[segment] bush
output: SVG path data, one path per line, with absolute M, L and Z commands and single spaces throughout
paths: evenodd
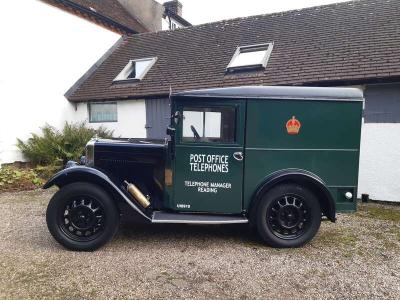
M 48 166 L 56 168 L 61 168 L 67 161 L 72 160 L 78 161 L 79 159 L 84 153 L 86 143 L 96 134 L 100 137 L 105 138 L 110 138 L 113 136 L 113 132 L 102 127 L 96 130 L 86 126 L 85 122 L 71 124 L 66 122 L 62 130 L 60 131 L 53 127 L 46 124 L 41 130 L 41 135 L 34 134 L 25 142 L 17 138 L 17 146 L 29 161 L 37 165 Z
M 29 190 L 34 189 L 39 187 L 43 184 L 43 180 L 40 178 L 38 176 L 33 169 L 18 169 L 11 167 L 4 167 L 0 169 L 0 192 L 7 192 L 16 191 Z
M 38 175 L 37 176 L 46 181 L 49 179 L 63 167 L 64 166 L 58 165 L 48 165 L 44 166 L 42 165 L 38 165 L 34 168 L 34 172 Z

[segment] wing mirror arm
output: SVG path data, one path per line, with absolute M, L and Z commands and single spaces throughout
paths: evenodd
M 171 160 L 173 160 L 175 156 L 175 139 L 176 129 L 169 126 L 168 125 L 166 132 L 167 130 L 167 136 L 168 134 L 171 138 L 171 139 L 168 144 L 169 151 Z
M 172 137 L 174 137 L 176 133 L 176 129 L 169 126 L 167 128 L 167 135 L 168 135 Z
M 178 125 L 180 120 L 181 116 L 179 111 L 177 111 L 171 116 L 172 122 L 173 124 Z
M 169 143 L 169 149 L 172 161 L 174 159 L 175 153 L 176 132 L 176 128 L 173 127 L 176 127 L 179 123 L 179 121 L 181 116 L 179 111 L 176 111 L 175 113 L 171 115 L 171 126 L 168 126 L 167 129 L 167 136 L 168 134 L 171 138 L 170 142 Z

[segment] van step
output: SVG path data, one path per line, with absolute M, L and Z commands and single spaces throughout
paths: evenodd
M 195 214 L 183 213 L 170 213 L 155 211 L 152 216 L 152 223 L 166 223 L 177 224 L 181 223 L 190 224 L 231 224 L 248 223 L 248 219 L 243 216 L 216 215 Z

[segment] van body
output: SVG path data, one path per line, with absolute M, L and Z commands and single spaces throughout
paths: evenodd
M 49 204 L 48 226 L 54 237 L 69 248 L 80 250 L 93 249 L 110 239 L 110 233 L 98 242 L 82 239 L 82 247 L 68 243 L 68 237 L 83 235 L 94 236 L 93 228 L 85 232 L 89 224 L 104 232 L 107 225 L 102 223 L 100 227 L 89 222 L 79 227 L 76 220 L 99 218 L 105 223 L 108 208 L 117 212 L 114 215 L 120 215 L 118 202 L 127 203 L 146 220 L 152 223 L 230 224 L 229 223 L 249 223 L 256 228 L 264 241 L 275 247 L 297 247 L 309 241 L 317 231 L 322 217 L 335 222 L 337 212 L 355 212 L 358 179 L 363 92 L 354 88 L 319 88 L 319 87 L 235 87 L 188 91 L 171 95 L 171 124 L 167 132 L 170 137 L 162 141 L 144 139 L 93 140 L 88 143 L 83 165 L 72 162 L 45 185 L 46 188 L 56 184 L 61 189 Z M 80 206 L 72 200 L 58 200 L 68 198 L 68 193 L 61 193 L 68 186 L 74 193 L 86 193 L 91 189 L 82 187 L 86 184 L 99 193 L 90 197 L 92 205 L 84 201 L 80 211 L 72 206 Z M 70 216 L 66 225 L 62 217 L 53 216 L 60 204 Z M 103 215 L 96 215 L 91 206 L 99 207 Z M 61 228 L 61 231 L 54 230 L 54 227 Z

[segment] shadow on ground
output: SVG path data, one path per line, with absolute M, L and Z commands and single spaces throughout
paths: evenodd
M 156 240 L 160 246 L 164 243 L 167 247 L 173 241 L 178 242 L 189 241 L 200 246 L 204 246 L 208 243 L 224 242 L 229 241 L 243 244 L 254 243 L 259 243 L 260 246 L 264 246 L 255 232 L 248 224 L 214 225 L 202 225 L 180 224 L 152 224 L 140 220 L 140 217 L 123 217 L 119 231 L 116 238 L 121 242 L 127 243 L 131 242 L 149 240 Z

